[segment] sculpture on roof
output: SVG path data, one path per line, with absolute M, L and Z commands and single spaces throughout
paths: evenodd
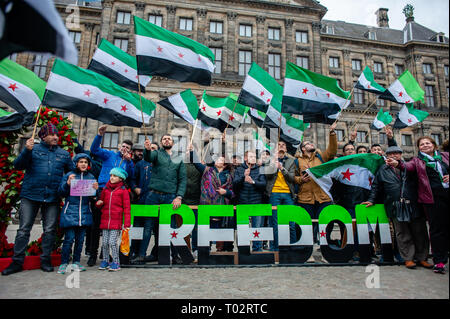
M 402 12 L 404 13 L 406 18 L 413 18 L 414 11 L 414 7 L 411 4 L 407 4 L 404 8 Z

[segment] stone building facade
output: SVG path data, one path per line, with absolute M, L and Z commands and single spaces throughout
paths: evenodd
M 213 76 L 213 86 L 205 87 L 191 83 L 182 83 L 155 76 L 147 87 L 145 97 L 155 102 L 188 88 L 200 99 L 204 89 L 209 95 L 226 96 L 231 92 L 239 94 L 247 70 L 253 60 L 266 69 L 283 85 L 286 60 L 319 73 L 336 78 L 343 89 L 350 91 L 366 64 L 375 72 L 375 81 L 387 87 L 407 68 L 426 92 L 426 104 L 416 103 L 416 107 L 427 111 L 431 115 L 423 122 L 413 127 L 394 132 L 398 144 L 404 147 L 406 158 L 418 152 L 414 142 L 419 135 L 432 135 L 439 144 L 448 139 L 449 87 L 449 50 L 448 38 L 417 23 L 412 16 L 408 17 L 403 30 L 389 29 L 388 9 L 380 8 L 376 13 L 379 26 L 367 26 L 338 21 L 323 20 L 327 9 L 315 0 L 253 0 L 249 1 L 229 0 L 182 0 L 178 1 L 150 0 L 135 1 L 127 0 L 104 0 L 100 3 L 71 0 L 56 0 L 56 5 L 79 51 L 79 67 L 87 67 L 101 38 L 105 38 L 130 54 L 135 55 L 134 29 L 132 16 L 135 15 L 193 39 L 211 48 L 216 56 L 216 72 Z M 375 101 L 375 95 L 355 90 L 351 105 L 342 115 L 337 127 L 340 147 L 348 140 L 350 126 L 358 120 L 358 143 L 368 146 L 374 143 L 386 144 L 383 132 L 371 131 L 370 125 L 380 107 L 394 115 L 400 109 L 397 104 L 386 101 Z M 193 127 L 158 105 L 153 117 L 144 129 L 110 126 L 103 147 L 114 149 L 117 143 L 124 139 L 131 139 L 135 142 L 142 142 L 145 134 L 158 141 L 163 133 L 171 132 L 180 146 L 187 143 Z M 101 123 L 97 121 L 68 114 L 82 144 L 88 149 Z M 13 57 L 19 63 L 39 73 L 45 79 L 49 76 L 53 59 L 45 61 L 29 54 L 18 54 Z M 328 125 L 313 124 L 305 133 L 305 138 L 312 139 L 321 148 L 326 148 Z M 237 140 L 255 126 L 247 120 L 237 134 Z M 237 141 L 241 148 L 251 144 Z M 364 111 L 370 104 L 374 105 L 363 115 Z

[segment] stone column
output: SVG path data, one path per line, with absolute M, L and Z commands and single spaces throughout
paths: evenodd
M 312 69 L 314 72 L 323 74 L 322 66 L 321 51 L 321 44 L 320 31 L 322 26 L 320 22 L 312 22 L 312 38 L 311 38 L 313 53 L 313 69 Z
M 236 61 L 237 54 L 236 45 L 236 39 L 238 31 L 236 25 L 237 12 L 227 12 L 227 16 L 228 26 L 227 28 L 228 32 L 227 37 L 227 41 L 225 45 L 224 52 L 223 56 L 226 56 L 227 60 L 227 71 L 236 72 L 238 71 Z
M 135 15 L 139 17 L 140 18 L 147 20 L 144 16 L 145 4 L 146 6 L 145 2 L 135 2 Z
M 207 9 L 205 8 L 198 8 L 197 11 L 197 41 L 203 44 L 206 42 L 206 34 L 208 30 L 208 25 L 206 17 L 207 17 Z
M 103 38 L 110 40 L 108 37 L 110 30 L 110 23 L 115 21 L 112 16 L 112 14 L 113 0 L 103 0 L 102 3 L 102 21 L 101 26 L 100 37 Z
M 256 34 L 257 36 L 256 41 L 257 45 L 256 54 L 256 58 L 253 58 L 253 60 L 256 60 L 259 65 L 266 69 L 267 69 L 268 62 L 266 52 L 266 45 L 265 47 L 266 41 L 265 23 L 266 17 L 264 16 L 258 16 L 256 17 L 257 27 Z
M 166 6 L 167 10 L 167 29 L 171 31 L 174 31 L 176 26 L 176 11 L 177 7 L 172 5 L 168 5 Z
M 286 46 L 285 52 L 286 52 L 285 56 L 287 61 L 295 61 L 293 52 L 294 52 L 295 41 L 293 41 L 293 29 L 292 29 L 294 21 L 293 19 L 285 19 L 285 40 L 284 42 Z

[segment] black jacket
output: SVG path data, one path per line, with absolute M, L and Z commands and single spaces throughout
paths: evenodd
M 374 203 L 383 203 L 385 206 L 386 213 L 389 218 L 394 218 L 392 211 L 392 205 L 394 201 L 398 201 L 400 197 L 402 183 L 402 179 L 397 175 L 394 169 L 387 165 L 383 165 L 379 169 L 376 175 L 367 201 Z M 414 215 L 413 218 L 420 216 L 420 211 L 417 202 L 417 177 L 411 173 L 407 173 L 403 195 L 404 198 L 410 200 Z M 398 174 L 400 174 L 399 170 Z
M 260 173 L 260 168 L 257 164 L 252 168 L 250 172 L 250 176 L 256 184 L 252 184 L 245 182 L 245 177 L 244 173 L 248 166 L 244 163 L 236 169 L 233 182 L 233 190 L 237 195 L 238 199 L 237 204 L 262 204 L 266 185 L 266 180 L 265 175 Z

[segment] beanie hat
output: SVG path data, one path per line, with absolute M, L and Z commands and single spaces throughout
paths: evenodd
M 128 176 L 128 173 L 123 169 L 119 167 L 115 167 L 110 171 L 110 175 L 114 175 L 119 177 L 124 180 L 126 180 Z
M 58 130 L 56 126 L 55 125 L 51 123 L 47 123 L 46 125 L 42 126 L 42 127 L 38 133 L 39 138 L 42 139 L 46 137 L 51 134 L 58 134 Z

